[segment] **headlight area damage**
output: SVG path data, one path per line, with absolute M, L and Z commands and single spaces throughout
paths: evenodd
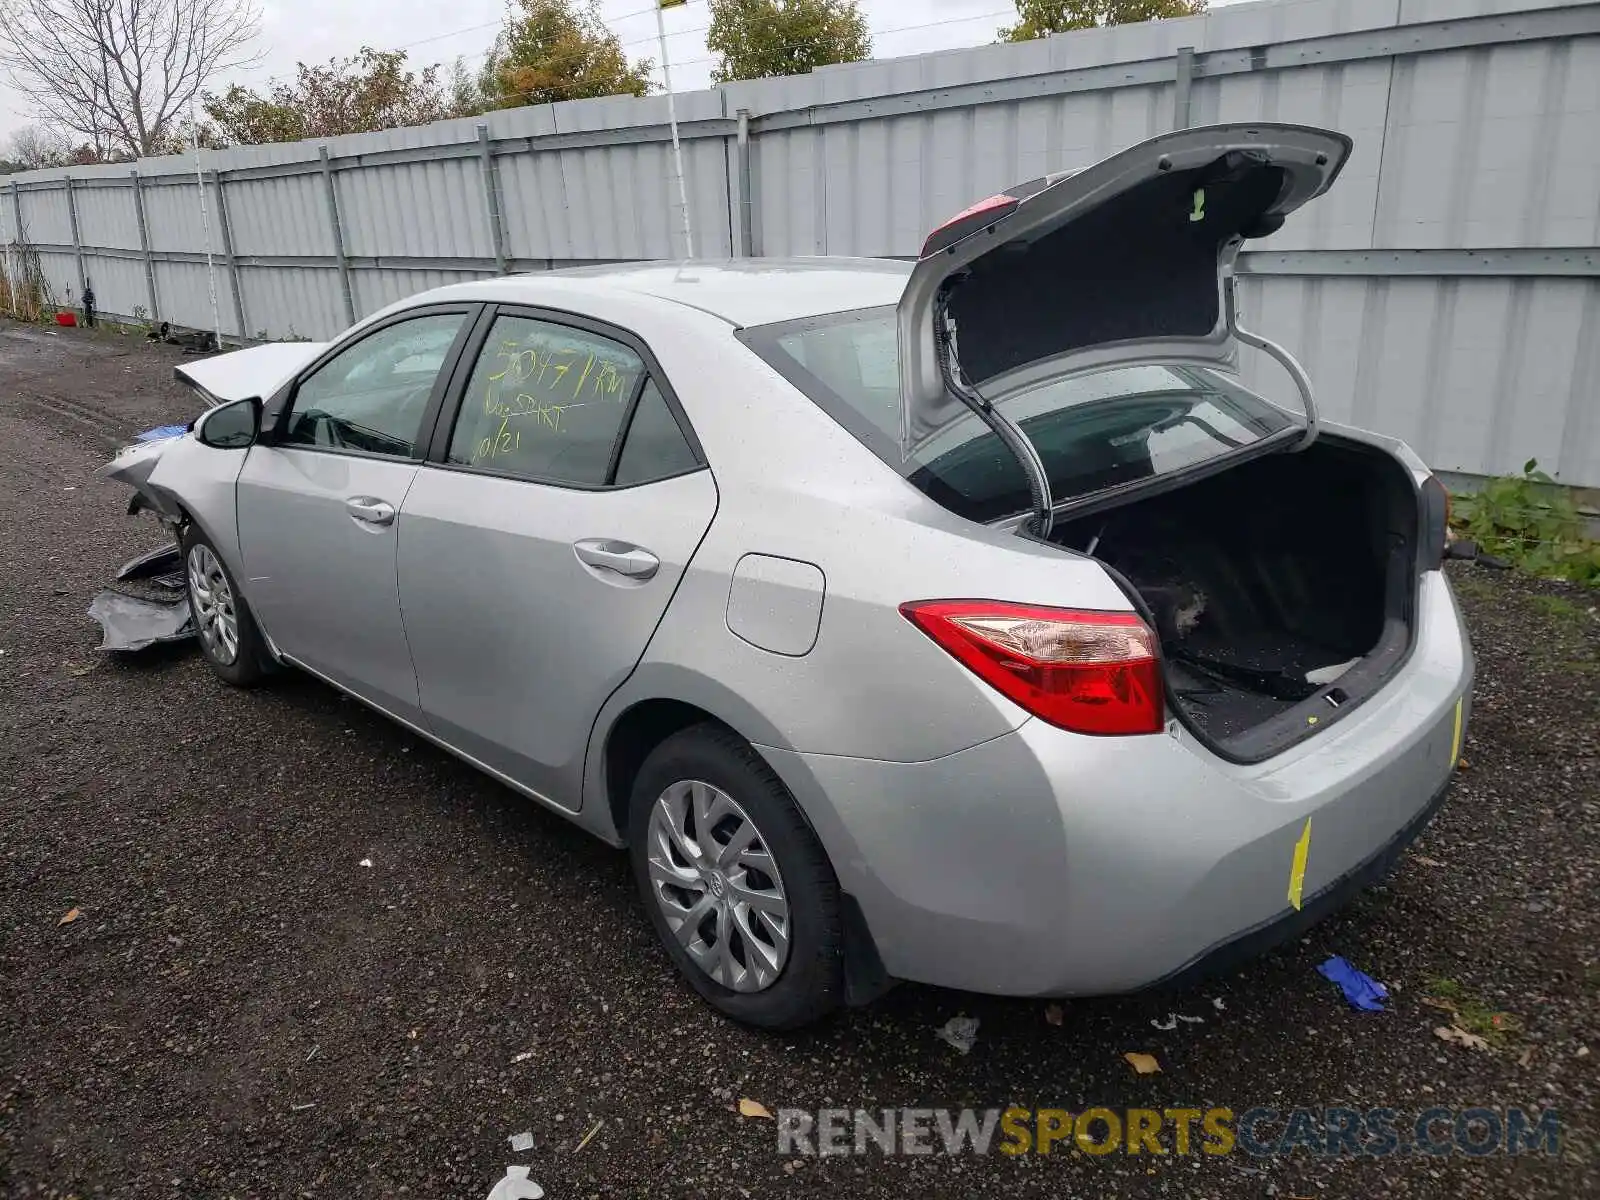
M 115 583 L 97 594 L 86 613 L 103 627 L 102 651 L 135 652 L 157 644 L 186 640 L 196 634 L 185 590 L 185 578 L 178 540 L 183 514 L 175 500 L 149 485 L 150 476 L 164 451 L 177 440 L 188 436 L 188 425 L 169 425 L 146 431 L 95 472 L 97 477 L 122 481 L 135 491 L 127 506 L 130 516 L 149 509 L 171 533 L 171 541 L 134 558 L 118 570 Z
M 241 459 L 235 451 L 219 453 L 199 443 L 194 431 L 209 412 L 240 398 L 274 394 L 326 349 L 326 342 L 268 343 L 180 363 L 174 367 L 175 378 L 191 390 L 201 403 L 201 414 L 187 424 L 166 425 L 142 432 L 95 475 L 124 483 L 135 492 L 127 507 L 130 515 L 149 510 L 172 534 L 171 542 L 122 566 L 112 587 L 98 595 L 87 613 L 103 626 L 103 650 L 133 651 L 194 636 L 179 540 L 191 518 L 203 527 L 232 526 L 233 489 Z

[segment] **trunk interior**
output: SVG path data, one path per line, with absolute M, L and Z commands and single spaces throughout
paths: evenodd
M 1057 525 L 1050 540 L 1105 562 L 1144 601 L 1161 641 L 1170 703 L 1189 727 L 1214 750 L 1238 761 L 1258 761 L 1317 730 L 1373 692 L 1404 659 L 1409 643 L 1416 570 L 1419 510 L 1413 481 L 1398 460 L 1380 450 L 1325 434 L 1304 452 L 1268 454 L 1187 486 Z

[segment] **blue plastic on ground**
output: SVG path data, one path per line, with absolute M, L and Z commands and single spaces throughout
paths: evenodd
M 157 427 L 135 435 L 135 440 L 139 442 L 148 442 L 160 440 L 166 440 L 181 436 L 189 430 L 187 425 L 177 424 Z
M 1319 973 L 1340 986 L 1347 1000 L 1354 1008 L 1365 1011 L 1384 1011 L 1383 1001 L 1387 998 L 1387 990 L 1383 984 L 1369 977 L 1340 956 L 1332 956 L 1318 967 Z

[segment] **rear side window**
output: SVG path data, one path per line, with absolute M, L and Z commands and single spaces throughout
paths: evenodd
M 1041 455 L 1057 503 L 1181 470 L 1262 440 L 1297 424 L 1291 416 L 1218 373 L 1203 368 L 1149 364 L 1117 366 L 1046 383 L 1005 396 L 997 402 L 1022 428 Z M 936 501 L 971 520 L 992 521 L 1027 510 L 1030 501 L 1026 476 L 1013 454 L 977 416 L 963 416 L 933 435 L 907 460 L 902 460 L 896 313 L 884 307 L 744 330 L 740 339 L 868 447 Z
M 653 381 L 646 381 L 623 444 L 614 482 L 619 487 L 640 484 L 681 474 L 699 466 L 696 457 L 663 395 Z

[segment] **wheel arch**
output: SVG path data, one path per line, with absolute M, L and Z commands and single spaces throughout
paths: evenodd
M 628 808 L 635 779 L 647 756 L 669 736 L 703 723 L 717 725 L 745 741 L 783 783 L 800 816 L 838 871 L 837 846 L 830 846 L 808 809 L 802 794 L 763 750 L 764 735 L 750 737 L 752 726 L 726 717 L 723 705 L 713 707 L 663 694 L 636 697 L 620 705 L 614 718 L 597 720 L 589 757 L 589 779 L 584 807 L 603 806 L 604 818 L 586 821 L 591 829 L 619 847 L 627 844 Z M 857 898 L 846 887 L 841 891 L 846 1004 L 863 1005 L 893 986 L 894 980 L 887 974 L 873 936 Z M 770 725 L 751 709 L 757 725 L 777 735 Z M 748 707 L 734 698 L 735 708 Z M 599 829 L 601 821 L 609 823 L 609 829 Z

